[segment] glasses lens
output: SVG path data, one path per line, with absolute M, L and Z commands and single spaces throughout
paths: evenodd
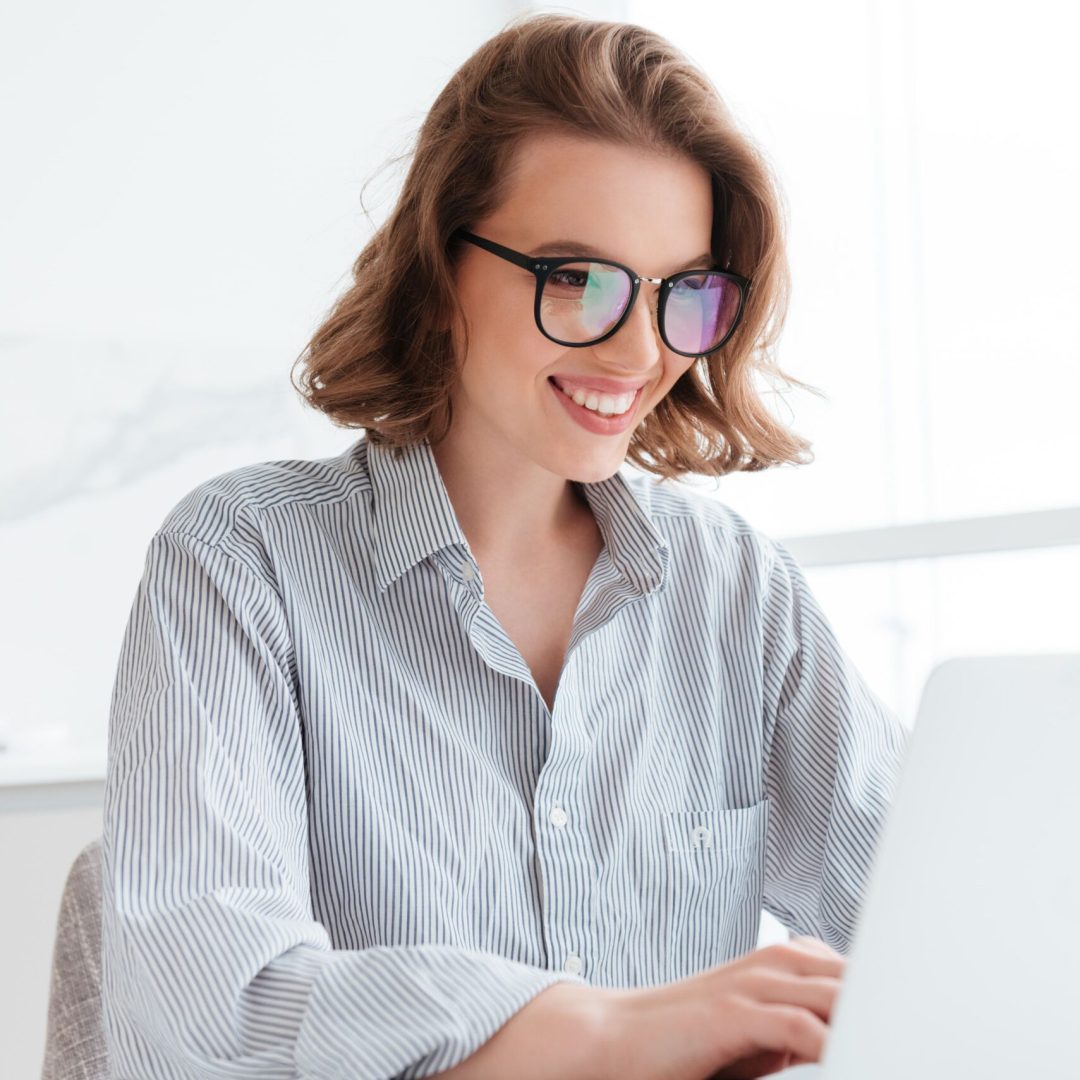
M 602 263 L 583 261 L 563 265 L 549 273 L 545 281 L 540 303 L 540 317 L 545 332 L 559 341 L 573 343 L 589 342 L 603 336 L 622 316 L 632 292 L 631 278 L 619 268 Z
M 668 289 L 664 314 L 664 329 L 669 344 L 673 349 L 687 354 L 700 355 L 716 347 L 729 333 L 739 312 L 742 293 L 737 282 L 731 278 L 718 273 L 702 272 L 679 279 L 672 288 Z

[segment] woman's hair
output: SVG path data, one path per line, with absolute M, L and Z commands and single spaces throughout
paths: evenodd
M 472 54 L 443 88 L 421 125 L 407 176 L 394 209 L 356 258 L 352 283 L 295 361 L 304 369 L 297 389 L 310 406 L 327 414 L 337 426 L 365 428 L 370 441 L 398 447 L 442 439 L 452 424 L 450 392 L 459 375 L 452 327 L 457 319 L 465 327 L 452 273 L 458 247 L 451 234 L 496 210 L 505 196 L 510 161 L 521 140 L 538 131 L 563 131 L 686 156 L 701 164 L 712 177 L 714 216 L 711 242 L 714 259 L 752 280 L 739 327 L 719 351 L 697 359 L 632 433 L 627 458 L 644 470 L 669 479 L 688 473 L 712 476 L 813 460 L 809 442 L 781 426 L 766 408 L 753 383 L 755 372 L 817 391 L 780 371 L 771 355 L 786 316 L 790 281 L 783 234 L 782 196 L 764 157 L 738 127 L 710 80 L 665 38 L 638 25 L 587 20 L 574 15 L 542 14 L 516 19 Z

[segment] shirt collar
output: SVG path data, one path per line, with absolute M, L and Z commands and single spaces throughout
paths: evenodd
M 373 493 L 374 559 L 378 585 L 381 592 L 413 566 L 445 547 L 456 545 L 469 549 L 428 441 L 398 449 L 363 438 L 359 442 L 367 445 L 367 466 Z M 649 514 L 647 489 L 638 492 L 620 472 L 603 481 L 579 484 L 595 516 L 612 563 L 641 596 L 665 587 L 669 578 L 669 546 Z

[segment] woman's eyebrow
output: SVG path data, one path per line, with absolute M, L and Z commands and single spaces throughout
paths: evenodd
M 532 253 L 536 256 L 547 256 L 552 257 L 580 255 L 613 261 L 611 256 L 594 246 L 573 238 L 564 238 L 546 242 Z M 685 262 L 672 273 L 685 269 L 706 267 L 713 259 L 711 252 L 705 252 Z

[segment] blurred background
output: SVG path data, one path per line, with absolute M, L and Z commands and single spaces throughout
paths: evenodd
M 52 937 L 64 877 L 75 854 L 100 831 L 109 700 L 121 640 L 150 537 L 181 496 L 208 477 L 258 460 L 335 455 L 358 437 L 301 405 L 288 380 L 291 364 L 348 280 L 350 263 L 393 204 L 413 137 L 434 95 L 473 49 L 523 11 L 556 10 L 641 23 L 663 33 L 699 63 L 775 168 L 786 197 L 793 303 L 778 355 L 782 369 L 825 393 L 766 390 L 775 413 L 813 441 L 813 464 L 690 483 L 727 502 L 795 553 L 847 651 L 874 690 L 911 725 L 931 666 L 953 654 L 1080 651 L 1080 454 L 1076 449 L 1079 147 L 1073 9 L 1041 0 L 1023 5 L 927 0 L 612 1 L 565 6 L 494 0 L 386 5 L 188 0 L 184 5 L 56 1 L 5 7 L 0 15 L 0 538 L 0 858 L 6 886 L 0 923 L 11 940 L 0 995 L 5 1077 L 40 1073 Z

